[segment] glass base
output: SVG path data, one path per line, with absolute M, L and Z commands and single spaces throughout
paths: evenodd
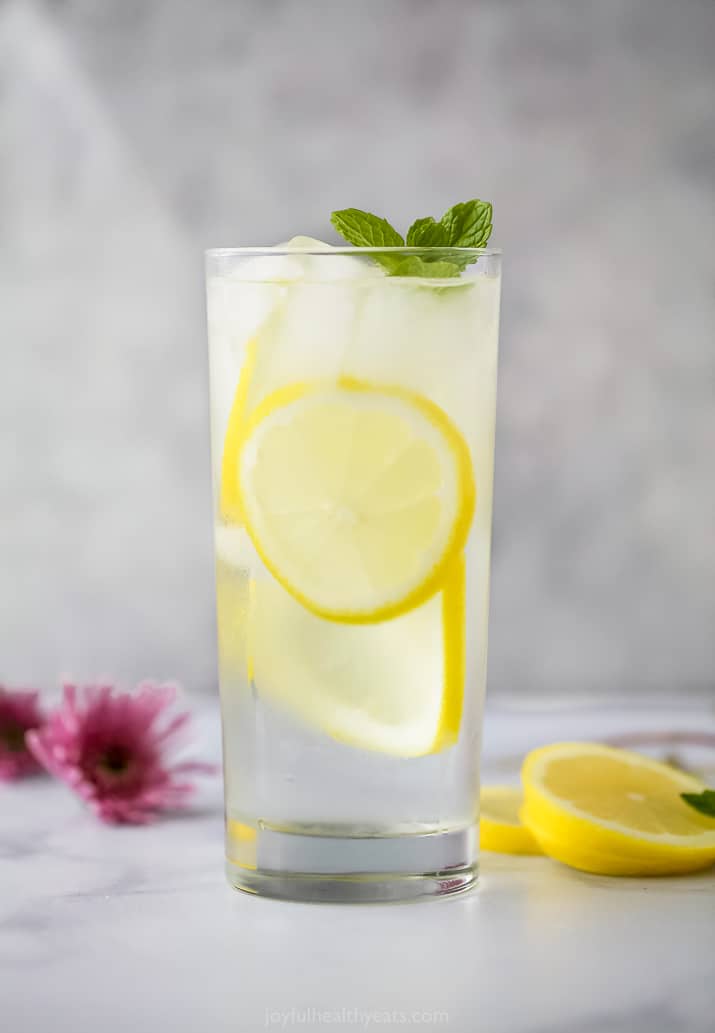
M 251 863 L 243 863 L 235 856 L 227 861 L 227 875 L 232 887 L 255 894 L 279 899 L 309 902 L 352 903 L 390 902 L 449 895 L 465 891 L 475 885 L 478 872 L 475 828 L 471 826 L 464 829 L 446 830 L 435 833 L 388 836 L 340 836 L 263 828 L 258 834 Z
M 302 902 L 327 903 L 386 903 L 438 897 L 464 892 L 477 884 L 478 865 L 461 870 L 412 876 L 358 876 L 311 875 L 240 870 L 230 863 L 227 867 L 228 880 L 234 888 L 257 895 L 277 899 Z

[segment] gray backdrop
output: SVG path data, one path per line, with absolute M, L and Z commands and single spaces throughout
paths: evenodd
M 52 683 L 60 673 L 177 676 L 193 689 L 215 688 L 202 251 L 205 246 L 274 242 L 301 231 L 325 237 L 332 207 L 371 207 L 401 223 L 477 194 L 495 201 L 495 241 L 506 249 L 498 435 L 490 687 L 493 692 L 552 693 L 713 690 L 715 607 L 715 334 L 715 4 L 710 0 L 483 0 L 302 0 L 0 0 L 0 680 Z

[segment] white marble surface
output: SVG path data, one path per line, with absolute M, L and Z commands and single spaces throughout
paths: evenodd
M 348 907 L 297 905 L 254 898 L 231 891 L 223 879 L 219 780 L 206 791 L 194 815 L 144 829 L 100 827 L 61 787 L 38 781 L 0 790 L 0 991 L 2 1028 L 27 1033 L 123 1033 L 131 1029 L 193 1033 L 239 1033 L 261 1029 L 367 1029 L 393 1025 L 471 1033 L 711 1033 L 715 1013 L 715 873 L 677 879 L 617 880 L 584 875 L 540 858 L 510 858 L 484 854 L 480 889 L 461 898 L 401 906 Z M 512 777 L 523 749 L 560 737 L 595 737 L 635 731 L 715 729 L 714 714 L 701 703 L 680 701 L 676 705 L 627 709 L 489 713 L 486 731 L 485 777 L 493 781 Z M 214 708 L 201 713 L 205 754 L 218 751 L 218 721 Z

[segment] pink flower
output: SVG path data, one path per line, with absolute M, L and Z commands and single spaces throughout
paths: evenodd
M 25 736 L 28 731 L 38 728 L 42 723 L 43 718 L 38 703 L 38 693 L 34 691 L 12 691 L 0 685 L 0 781 L 9 781 L 40 771 L 40 766 L 33 755 L 28 749 Z
M 35 756 L 50 773 L 63 781 L 84 800 L 100 819 L 108 823 L 148 823 L 155 819 L 160 811 L 181 809 L 186 805 L 195 786 L 185 777 L 192 773 L 214 773 L 215 766 L 195 762 L 169 763 L 168 753 L 190 720 L 188 712 L 169 717 L 166 712 L 175 699 L 176 689 L 172 686 L 143 682 L 131 693 L 118 691 L 110 685 L 89 686 L 79 690 L 73 685 L 65 685 L 63 702 L 51 715 L 44 726 L 28 735 L 28 743 Z

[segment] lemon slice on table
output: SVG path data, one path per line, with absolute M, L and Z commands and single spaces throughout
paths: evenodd
M 464 686 L 464 616 L 465 600 L 464 559 L 459 555 L 449 569 L 440 594 L 392 621 L 375 624 L 347 624 L 323 620 L 302 606 L 271 577 L 259 577 L 254 581 L 247 632 L 251 678 L 258 698 L 282 707 L 306 724 L 347 745 L 405 758 L 433 753 L 455 744 L 459 732 Z
M 535 750 L 527 756 L 522 769 L 525 802 L 520 816 L 546 854 L 571 866 L 589 872 L 612 875 L 666 875 L 698 870 L 715 864 L 715 821 L 687 805 L 681 798 L 681 793 L 700 792 L 706 787 L 695 777 L 639 754 L 592 743 L 560 743 Z
M 480 795 L 480 819 L 479 824 L 481 848 L 488 851 L 512 854 L 541 854 L 542 852 L 534 836 L 522 823 L 519 815 L 523 804 L 523 793 L 518 787 L 497 785 L 482 787 Z
M 265 566 L 282 586 L 307 609 L 321 617 L 349 623 L 373 623 L 399 616 L 427 601 L 440 588 L 449 567 L 464 547 L 475 505 L 475 490 L 468 447 L 445 413 L 430 400 L 396 387 L 380 387 L 343 377 L 337 382 L 292 385 L 274 392 L 259 403 L 240 436 L 233 461 L 223 464 L 224 492 L 238 500 L 241 518 Z

